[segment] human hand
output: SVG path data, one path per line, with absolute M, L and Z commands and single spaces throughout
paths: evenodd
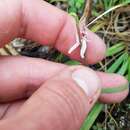
M 115 102 L 119 102 L 123 100 L 126 96 L 128 92 L 128 88 L 122 92 L 112 94 L 106 93 L 100 94 L 101 87 L 107 88 L 112 87 L 127 86 L 128 82 L 125 78 L 119 75 L 113 74 L 108 74 L 101 72 L 95 72 L 87 67 L 79 66 L 74 66 L 70 67 L 65 65 L 51 62 L 40 59 L 23 57 L 4 57 L 0 57 L 0 75 L 1 73 L 0 81 L 1 85 L 0 86 L 0 119 L 1 117 L 0 126 L 0 130 L 11 130 L 9 129 L 18 130 L 66 130 L 79 130 L 86 116 L 89 112 L 94 104 L 98 100 L 108 103 Z M 82 61 L 79 54 L 80 48 L 78 48 L 72 53 L 68 55 L 68 51 L 75 42 L 75 38 L 76 26 L 74 20 L 64 12 L 56 8 L 41 0 L 5 0 L 0 2 L 0 45 L 1 47 L 15 38 L 20 37 L 33 40 L 42 44 L 47 45 L 53 46 L 65 54 L 72 58 L 77 60 Z M 93 64 L 103 59 L 105 52 L 105 44 L 96 35 L 89 31 L 88 30 L 88 35 L 89 39 L 85 62 L 86 60 L 88 64 Z

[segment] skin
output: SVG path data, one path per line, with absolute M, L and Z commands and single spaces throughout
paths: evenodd
M 87 72 L 85 76 L 93 82 L 88 85 L 89 87 L 93 86 L 104 87 L 117 87 L 128 83 L 126 79 L 120 75 L 112 74 L 108 74 L 101 72 L 95 72 L 87 67 L 81 66 L 77 66 L 71 67 L 61 64 L 55 63 L 41 59 L 22 57 L 9 57 L 2 56 L 4 57 L 0 57 L 0 75 L 1 73 L 0 82 L 0 129 L 5 130 L 11 130 L 9 129 L 18 130 L 44 130 L 79 130 L 86 116 L 89 112 L 96 101 L 99 99 L 105 103 L 120 102 L 127 96 L 128 90 L 119 93 L 113 94 L 100 94 L 100 91 L 97 92 L 93 101 L 89 104 L 89 98 L 78 86 L 74 81 L 71 76 L 72 72 L 78 69 L 83 69 Z M 81 61 L 79 54 L 80 48 L 77 48 L 72 54 L 68 54 L 68 51 L 73 44 L 75 44 L 75 39 L 76 25 L 74 19 L 64 12 L 52 6 L 46 2 L 41 0 L 5 0 L 0 2 L 0 45 L 1 47 L 15 38 L 20 37 L 32 40 L 38 42 L 43 45 L 49 45 L 54 47 L 71 58 Z M 88 49 L 86 53 L 86 57 L 85 61 L 89 64 L 93 64 L 103 59 L 105 55 L 106 47 L 102 40 L 92 32 L 88 31 L 88 36 L 89 40 L 88 45 Z M 88 76 L 93 73 L 93 76 Z M 72 94 L 75 93 L 75 96 Z

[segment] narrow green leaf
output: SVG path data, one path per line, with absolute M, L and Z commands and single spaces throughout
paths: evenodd
M 123 50 L 125 47 L 123 43 L 119 43 L 111 47 L 107 50 L 106 56 L 112 56 L 117 53 Z
M 92 26 L 90 30 L 93 32 L 96 32 L 102 28 L 106 23 L 102 21 L 101 23 L 98 23 Z
M 107 71 L 107 72 L 111 73 L 115 72 L 118 68 L 123 62 L 125 57 L 126 57 L 127 54 L 125 53 L 119 57 L 111 66 Z
M 122 92 L 126 90 L 127 90 L 129 85 L 127 84 L 125 85 L 123 85 L 118 87 L 108 88 L 104 88 L 102 89 L 102 93 L 117 93 Z
M 126 62 L 126 59 L 123 63 L 123 64 L 117 73 L 123 75 L 124 75 L 128 68 L 129 61 L 127 60 Z
M 90 129 L 95 121 L 99 114 L 102 110 L 104 106 L 104 105 L 98 102 L 97 102 L 87 117 L 83 125 L 82 126 L 81 130 L 90 130 Z
M 79 23 L 79 18 L 77 14 L 73 12 L 70 12 L 69 14 L 74 17 L 77 23 Z
M 114 6 L 113 2 L 114 4 L 113 0 L 110 0 L 108 7 L 108 8 L 112 8 L 110 7 Z
M 129 59 L 128 71 L 128 81 L 130 81 L 130 56 L 129 58 L 128 61 Z
M 103 17 L 105 15 L 116 9 L 120 7 L 122 7 L 128 4 L 129 3 L 130 3 L 128 0 L 127 2 L 126 2 L 122 4 L 117 5 L 107 10 L 103 13 L 97 17 L 86 26 L 88 27 L 94 23 L 99 19 Z
M 77 61 L 73 60 L 69 60 L 71 61 L 68 61 L 64 64 L 71 65 L 80 65 L 81 63 Z
M 108 10 L 108 1 L 107 0 L 103 0 L 105 8 L 105 10 Z

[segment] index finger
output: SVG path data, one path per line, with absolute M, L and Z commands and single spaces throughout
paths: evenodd
M 0 42 L 1 46 L 18 36 L 32 40 L 40 43 L 44 45 L 48 45 L 56 47 L 57 49 L 67 55 L 73 59 L 75 59 L 81 61 L 80 55 L 79 50 L 80 52 L 80 48 L 77 48 L 73 53 L 69 54 L 68 53 L 69 49 L 75 44 L 76 40 L 76 24 L 73 18 L 66 13 L 42 0 L 15 0 L 9 1 L 11 0 L 6 0 L 1 2 L 0 3 Z M 86 61 L 91 64 L 95 63 L 103 58 L 105 54 L 105 45 L 102 40 L 93 33 L 89 31 L 88 32 L 88 39 L 89 37 L 88 48 L 86 54 Z

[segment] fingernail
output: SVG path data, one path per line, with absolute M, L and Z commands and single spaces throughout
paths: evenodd
M 81 87 L 81 89 L 85 92 L 87 96 L 91 97 L 95 95 L 97 93 L 99 93 L 100 89 L 100 81 L 98 77 L 95 73 L 96 72 L 94 72 L 90 69 L 79 69 L 75 71 L 72 73 L 72 79 L 76 82 L 79 87 Z

